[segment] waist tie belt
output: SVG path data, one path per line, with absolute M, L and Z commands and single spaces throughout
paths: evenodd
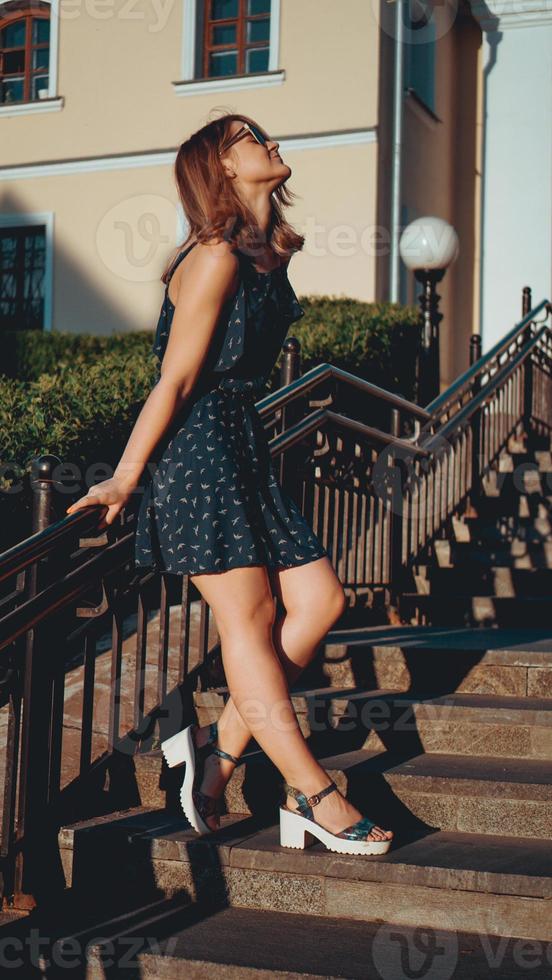
M 256 400 L 265 389 L 265 383 L 264 379 L 244 379 L 228 377 L 222 377 L 216 387 L 224 392 L 235 393 Z

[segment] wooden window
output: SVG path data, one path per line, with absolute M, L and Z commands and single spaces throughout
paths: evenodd
M 50 4 L 39 0 L 11 0 L 0 7 L 0 105 L 33 101 L 47 97 L 49 82 L 50 30 Z
M 269 71 L 270 27 L 271 0 L 204 0 L 201 20 L 203 25 L 203 50 L 202 65 L 203 77 L 220 77 Z
M 0 227 L 0 329 L 44 329 L 46 232 L 43 225 L 22 225 L 9 227 Z

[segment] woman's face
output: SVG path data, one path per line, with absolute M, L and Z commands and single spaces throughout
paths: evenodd
M 228 150 L 221 159 L 228 173 L 236 173 L 236 180 L 244 187 L 249 184 L 257 185 L 266 184 L 271 191 L 289 178 L 292 172 L 290 167 L 284 163 L 278 151 L 279 143 L 269 138 L 265 147 L 259 143 L 250 132 L 246 131 Z M 243 121 L 234 119 L 231 124 L 231 136 L 235 135 L 243 126 Z

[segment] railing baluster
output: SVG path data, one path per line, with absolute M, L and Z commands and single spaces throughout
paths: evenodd
M 191 585 L 189 576 L 183 576 L 180 613 L 181 617 L 180 634 L 179 659 L 179 682 L 184 682 L 188 675 L 190 668 L 190 631 L 191 609 L 190 597 Z
M 133 726 L 138 731 L 144 718 L 145 704 L 145 695 L 147 652 L 147 607 L 143 588 L 139 587 L 137 593 L 137 615 L 136 638 L 135 667 L 134 701 Z
M 96 655 L 97 632 L 94 623 L 86 635 L 84 641 L 84 652 L 83 699 L 80 752 L 79 775 L 82 779 L 90 765 L 92 760 L 92 743 L 94 700 L 95 667 Z
M 168 654 L 169 644 L 170 613 L 169 598 L 169 592 L 167 578 L 167 573 L 161 573 L 160 580 L 159 636 L 158 651 L 157 699 L 161 704 L 167 693 Z
M 115 746 L 119 739 L 121 688 L 122 646 L 122 624 L 118 602 L 112 609 L 112 636 L 110 690 L 110 702 L 108 736 L 108 744 L 107 748 L 109 755 L 113 752 Z

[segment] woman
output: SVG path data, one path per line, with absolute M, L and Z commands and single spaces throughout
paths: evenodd
M 286 802 L 280 809 L 281 845 L 302 848 L 316 837 L 333 851 L 355 854 L 386 853 L 394 835 L 376 826 L 345 799 L 310 750 L 300 730 L 288 689 L 313 657 L 322 639 L 344 610 L 345 594 L 326 552 L 291 497 L 284 492 L 275 475 L 265 431 L 255 405 L 276 360 L 290 323 L 304 314 L 286 276 L 289 259 L 305 242 L 283 218 L 283 209 L 293 198 L 283 186 L 292 172 L 278 152 L 278 143 L 246 116 L 228 113 L 204 126 L 179 147 L 174 170 L 183 208 L 191 228 L 187 244 L 163 275 L 166 289 L 154 347 L 160 362 L 158 379 L 143 407 L 112 479 L 100 482 L 68 509 L 68 514 L 92 503 L 107 504 L 106 522 L 111 523 L 137 487 L 146 464 L 156 449 L 156 466 L 137 515 L 136 565 L 189 575 L 215 615 L 230 696 L 217 725 L 190 726 L 162 743 L 168 766 L 186 764 L 180 799 L 189 822 L 201 834 L 217 828 L 223 790 L 252 735 L 285 779 Z M 275 621 L 274 593 L 285 613 Z

